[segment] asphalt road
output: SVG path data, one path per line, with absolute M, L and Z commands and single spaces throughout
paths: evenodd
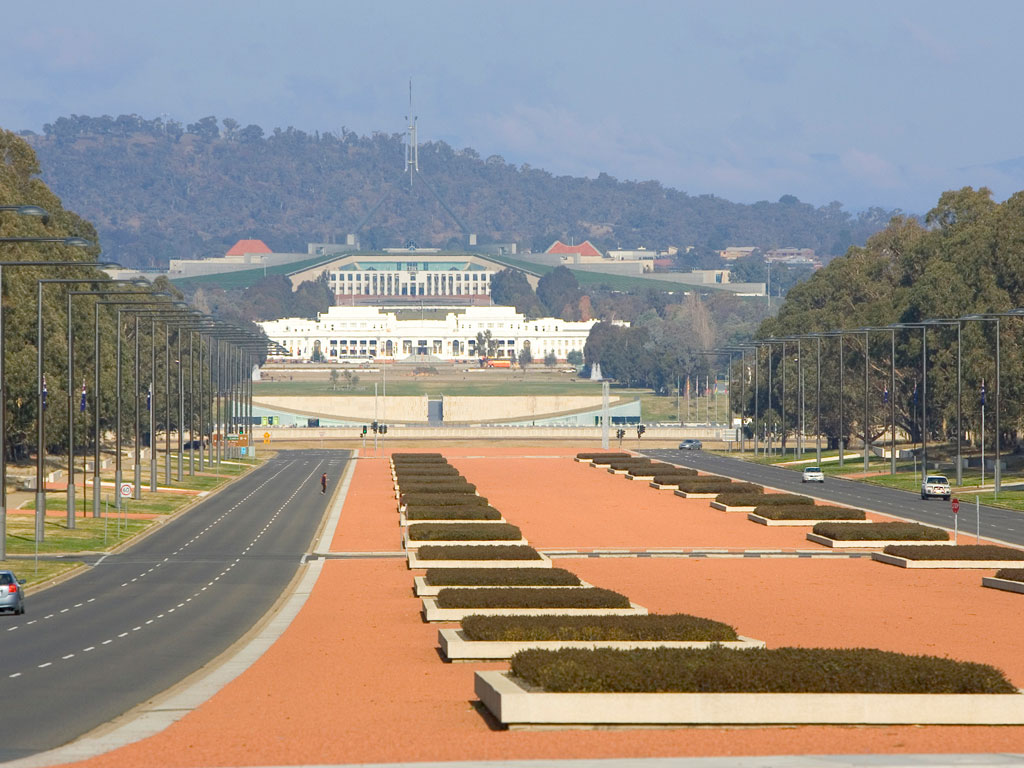
M 34 596 L 28 584 L 25 616 L 0 615 L 0 701 L 4 702 L 0 736 L 0 760 L 6 761 L 63 745 L 174 685 L 218 655 L 249 630 L 270 609 L 295 574 L 325 514 L 332 491 L 343 474 L 349 455 L 346 451 L 306 450 L 285 451 L 120 554 L 104 557 L 86 573 Z M 326 471 L 330 482 L 327 496 L 321 493 L 319 476 Z
M 752 463 L 719 454 L 671 449 L 656 449 L 643 452 L 651 458 L 796 493 L 812 496 L 825 502 L 833 502 L 951 529 L 955 526 L 950 502 L 940 499 L 921 500 L 920 494 L 834 477 L 827 477 L 824 484 L 803 484 L 800 471 Z M 982 505 L 980 509 L 980 536 L 1024 547 L 1024 513 Z M 977 528 L 974 498 L 968 495 L 960 498 L 959 527 L 960 543 L 974 544 Z

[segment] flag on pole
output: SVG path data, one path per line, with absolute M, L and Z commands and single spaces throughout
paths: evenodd
M 913 392 L 913 403 L 916 408 L 918 401 L 918 383 L 915 381 Z
M 984 380 L 983 378 L 981 382 L 980 395 L 980 404 L 983 408 L 986 404 L 986 389 Z
M 148 387 L 147 392 L 146 405 L 147 411 L 151 411 L 152 387 L 152 383 Z
M 886 383 L 886 385 L 884 385 L 883 396 L 883 403 L 888 404 L 889 400 L 889 392 L 888 388 Z
M 80 408 L 80 412 L 84 413 L 86 409 L 86 400 L 87 396 L 86 383 L 84 378 L 83 380 L 81 393 Z
M 48 393 L 45 372 L 42 379 L 42 406 L 45 411 L 47 408 L 47 401 Z

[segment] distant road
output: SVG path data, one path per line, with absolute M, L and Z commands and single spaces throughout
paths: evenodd
M 813 497 L 826 502 L 834 502 L 951 529 L 955 526 L 950 502 L 940 499 L 921 500 L 920 494 L 829 476 L 824 484 L 805 484 L 801 482 L 801 473 L 797 471 L 747 462 L 737 458 L 697 451 L 666 449 L 644 450 L 645 455 L 655 459 Z M 981 536 L 1024 547 L 1024 513 L 981 505 Z M 962 543 L 974 543 L 976 520 L 974 497 L 969 495 L 960 498 L 959 528 Z
M 0 760 L 11 760 L 60 746 L 111 720 L 174 685 L 216 657 L 249 630 L 280 598 L 309 549 L 331 496 L 321 494 L 319 478 L 326 471 L 334 488 L 350 455 L 344 451 L 285 451 L 125 551 L 102 559 L 86 573 L 34 596 L 28 584 L 25 616 L 0 616 L 0 698 L 4 703 Z M 25 568 L 18 576 L 31 577 Z

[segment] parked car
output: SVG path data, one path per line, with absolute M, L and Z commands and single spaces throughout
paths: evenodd
M 12 571 L 4 570 L 0 572 L 0 610 L 8 610 L 16 614 L 25 614 L 24 599 L 24 579 L 18 579 Z
M 695 439 L 685 439 L 679 443 L 678 448 L 680 450 L 702 450 L 702 441 Z
M 817 466 L 810 466 L 803 469 L 802 476 L 802 483 L 815 482 L 824 483 L 825 477 L 821 468 Z
M 926 477 L 921 486 L 921 499 L 927 499 L 933 496 L 940 496 L 944 499 L 949 500 L 951 496 L 951 490 L 949 482 L 945 476 L 937 475 L 931 475 Z

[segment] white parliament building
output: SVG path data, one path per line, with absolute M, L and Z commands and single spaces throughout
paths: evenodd
M 488 331 L 497 343 L 497 358 L 516 358 L 528 341 L 532 357 L 539 363 L 551 352 L 562 362 L 572 350 L 582 352 L 590 331 L 597 321 L 567 321 L 556 318 L 527 319 L 512 306 L 470 306 L 453 308 L 418 310 L 393 310 L 370 306 L 332 306 L 315 320 L 300 318 L 286 318 L 259 323 L 267 336 L 287 349 L 291 360 L 311 360 L 318 349 L 324 360 L 367 359 L 401 360 L 416 356 L 431 356 L 441 360 L 468 360 L 476 357 L 476 338 L 478 333 Z

